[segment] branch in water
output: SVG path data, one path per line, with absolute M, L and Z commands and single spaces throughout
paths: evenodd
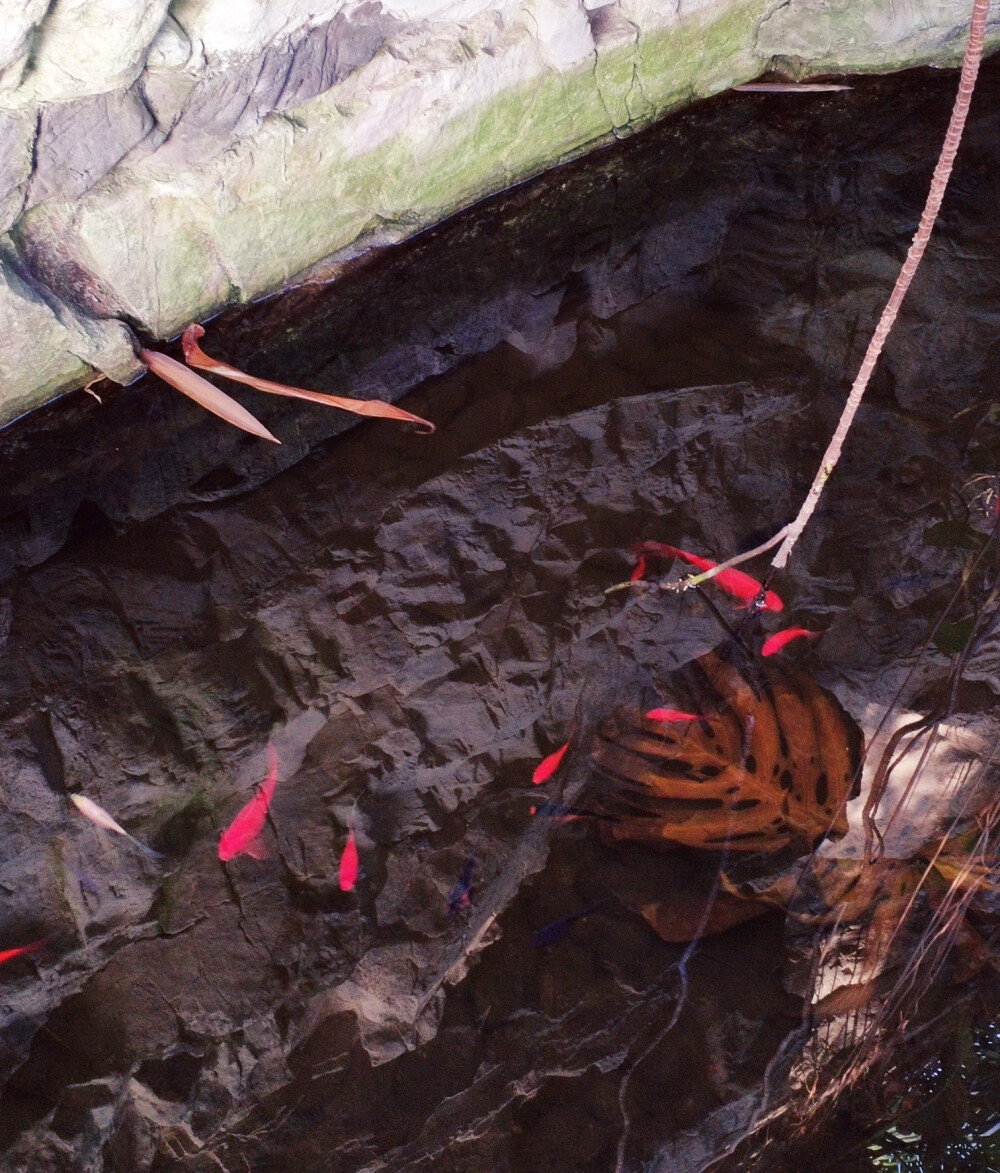
M 183 331 L 182 344 L 185 360 L 190 366 L 243 383 L 264 392 L 330 406 L 361 416 L 396 420 L 417 424 L 419 433 L 432 434 L 436 427 L 427 420 L 380 400 L 362 400 L 327 394 L 290 386 L 252 376 L 228 364 L 210 357 L 200 347 L 197 340 L 205 335 L 204 328 L 197 324 L 191 324 Z

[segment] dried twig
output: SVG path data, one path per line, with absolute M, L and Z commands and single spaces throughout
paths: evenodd
M 757 82 L 740 84 L 733 87 L 733 91 L 756 93 L 809 93 L 843 91 L 852 89 L 851 85 L 831 83 Z

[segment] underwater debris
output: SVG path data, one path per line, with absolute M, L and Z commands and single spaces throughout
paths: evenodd
M 621 706 L 599 726 L 591 744 L 590 759 L 599 780 L 594 804 L 601 813 L 617 816 L 618 821 L 602 830 L 608 840 L 667 843 L 714 851 L 775 852 L 794 844 L 809 845 L 823 835 L 841 836 L 847 829 L 843 806 L 852 793 L 862 748 L 861 733 L 837 700 L 804 674 L 789 674 L 765 668 L 746 674 L 714 653 L 707 653 L 681 673 L 678 680 L 695 693 L 701 709 L 714 706 L 718 711 L 711 721 L 692 723 L 676 733 L 649 719 L 635 706 Z
M 192 323 L 182 333 L 182 347 L 186 361 L 189 366 L 240 382 L 264 392 L 334 407 L 356 415 L 372 418 L 389 419 L 416 424 L 418 433 L 430 435 L 435 431 L 435 425 L 420 417 L 380 400 L 361 400 L 303 389 L 252 376 L 228 364 L 211 358 L 199 346 L 197 340 L 205 335 L 204 327 Z
M 279 440 L 245 408 L 205 379 L 176 360 L 156 351 L 141 349 L 137 355 L 150 371 L 208 411 L 234 426 L 260 438 L 280 445 Z
M 731 87 L 735 92 L 756 93 L 812 93 L 846 91 L 851 90 L 852 86 L 846 84 L 828 83 L 804 83 L 776 82 L 764 82 L 744 83 Z

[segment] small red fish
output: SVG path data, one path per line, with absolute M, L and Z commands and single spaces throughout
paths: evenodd
M 799 638 L 816 639 L 820 633 L 799 627 L 792 627 L 777 632 L 766 639 L 761 649 L 761 654 L 766 657 L 775 654 L 793 640 Z
M 629 577 L 630 582 L 638 581 L 644 578 L 647 569 L 645 557 L 641 553 L 637 559 L 636 563 Z
M 268 743 L 268 774 L 264 781 L 258 785 L 255 795 L 238 813 L 220 837 L 218 847 L 218 858 L 222 861 L 228 861 L 240 854 L 246 854 L 257 860 L 267 858 L 267 850 L 259 835 L 265 823 L 277 780 L 277 758 L 273 746 Z
M 354 831 L 351 828 L 339 863 L 338 876 L 340 891 L 347 892 L 353 889 L 359 871 L 359 860 Z
M 19 956 L 40 951 L 46 945 L 46 940 L 42 939 L 23 946 L 1 951 L 0 952 L 0 966 L 11 960 Z
M 710 720 L 712 719 L 701 715 L 688 713 L 668 708 L 654 708 L 645 713 L 645 720 L 665 723 Z
M 636 570 L 645 570 L 644 555 L 654 555 L 666 558 L 680 558 L 701 571 L 707 571 L 714 568 L 717 563 L 669 545 L 653 541 L 645 541 L 632 545 L 631 552 L 637 556 Z M 712 580 L 722 589 L 749 605 L 761 593 L 762 583 L 734 567 L 721 572 Z M 776 593 L 770 590 L 765 593 L 762 610 L 779 611 L 784 607 L 782 601 Z M 633 579 L 637 576 L 633 570 Z
M 540 785 L 548 781 L 556 772 L 569 746 L 569 741 L 558 749 L 544 758 L 535 769 L 532 776 L 532 784 Z

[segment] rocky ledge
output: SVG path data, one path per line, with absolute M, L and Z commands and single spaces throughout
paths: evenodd
M 299 281 L 331 278 L 363 251 L 401 239 L 483 196 L 648 124 L 664 112 L 776 68 L 797 77 L 843 71 L 889 71 L 916 64 L 952 65 L 961 54 L 969 8 L 966 0 L 866 0 L 839 6 L 820 0 L 686 0 L 667 6 L 656 0 L 98 0 L 0 0 L 0 422 L 6 422 L 103 372 L 121 383 L 140 374 L 134 337 L 165 338 L 192 321 Z M 1000 6 L 989 28 L 993 45 L 1000 29 Z

